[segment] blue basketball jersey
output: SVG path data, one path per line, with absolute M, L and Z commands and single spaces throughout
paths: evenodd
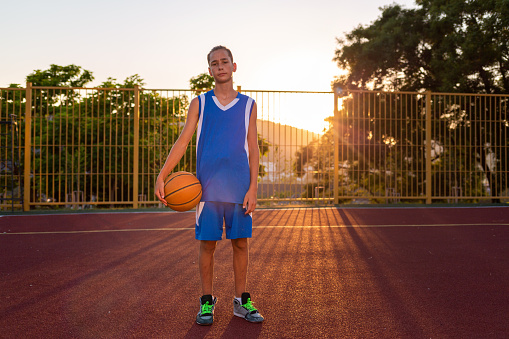
M 197 132 L 197 156 L 196 167 L 197 177 L 201 183 L 203 192 L 201 201 L 225 202 L 242 204 L 250 185 L 249 154 L 247 139 L 248 127 L 254 100 L 248 96 L 238 93 L 237 97 L 227 106 L 223 106 L 219 101 L 212 90 L 199 96 L 199 118 Z

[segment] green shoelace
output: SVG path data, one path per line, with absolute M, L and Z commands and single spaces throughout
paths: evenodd
M 212 312 L 213 306 L 214 305 L 210 305 L 208 301 L 206 303 L 202 305 L 201 313 L 203 314 L 210 313 Z
M 249 311 L 252 312 L 252 311 L 256 311 L 256 309 L 253 305 L 250 298 L 248 298 L 246 303 L 242 305 L 245 308 Z

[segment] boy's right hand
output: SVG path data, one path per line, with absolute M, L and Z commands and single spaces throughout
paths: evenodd
M 164 179 L 158 177 L 156 181 L 155 190 L 155 194 L 160 201 L 166 206 L 168 206 L 168 205 L 167 201 L 164 198 L 165 194 L 164 189 Z

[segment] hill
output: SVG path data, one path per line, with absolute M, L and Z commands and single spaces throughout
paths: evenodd
M 292 177 L 292 165 L 295 158 L 295 154 L 301 147 L 309 144 L 310 142 L 319 138 L 319 134 L 290 126 L 263 120 L 257 120 L 258 133 L 271 144 L 268 154 L 260 159 L 261 164 L 265 166 L 268 175 L 261 181 L 266 182 L 281 182 Z
M 277 147 L 281 156 L 289 160 L 295 158 L 295 153 L 300 147 L 308 145 L 312 141 L 319 138 L 319 134 L 290 126 L 259 119 L 257 122 L 258 133 L 265 139 L 274 146 L 270 150 L 268 157 L 272 162 L 272 158 L 276 156 L 276 152 L 275 147 Z

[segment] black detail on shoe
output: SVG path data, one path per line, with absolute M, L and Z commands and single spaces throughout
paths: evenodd
M 213 304 L 213 300 L 212 295 L 208 294 L 209 295 L 204 295 L 200 298 L 201 302 L 202 306 L 203 305 L 208 301 L 211 306 Z
M 247 303 L 248 302 L 248 298 L 250 298 L 250 293 L 246 292 L 244 292 L 243 294 L 242 292 L 241 299 L 241 305 L 243 305 Z

